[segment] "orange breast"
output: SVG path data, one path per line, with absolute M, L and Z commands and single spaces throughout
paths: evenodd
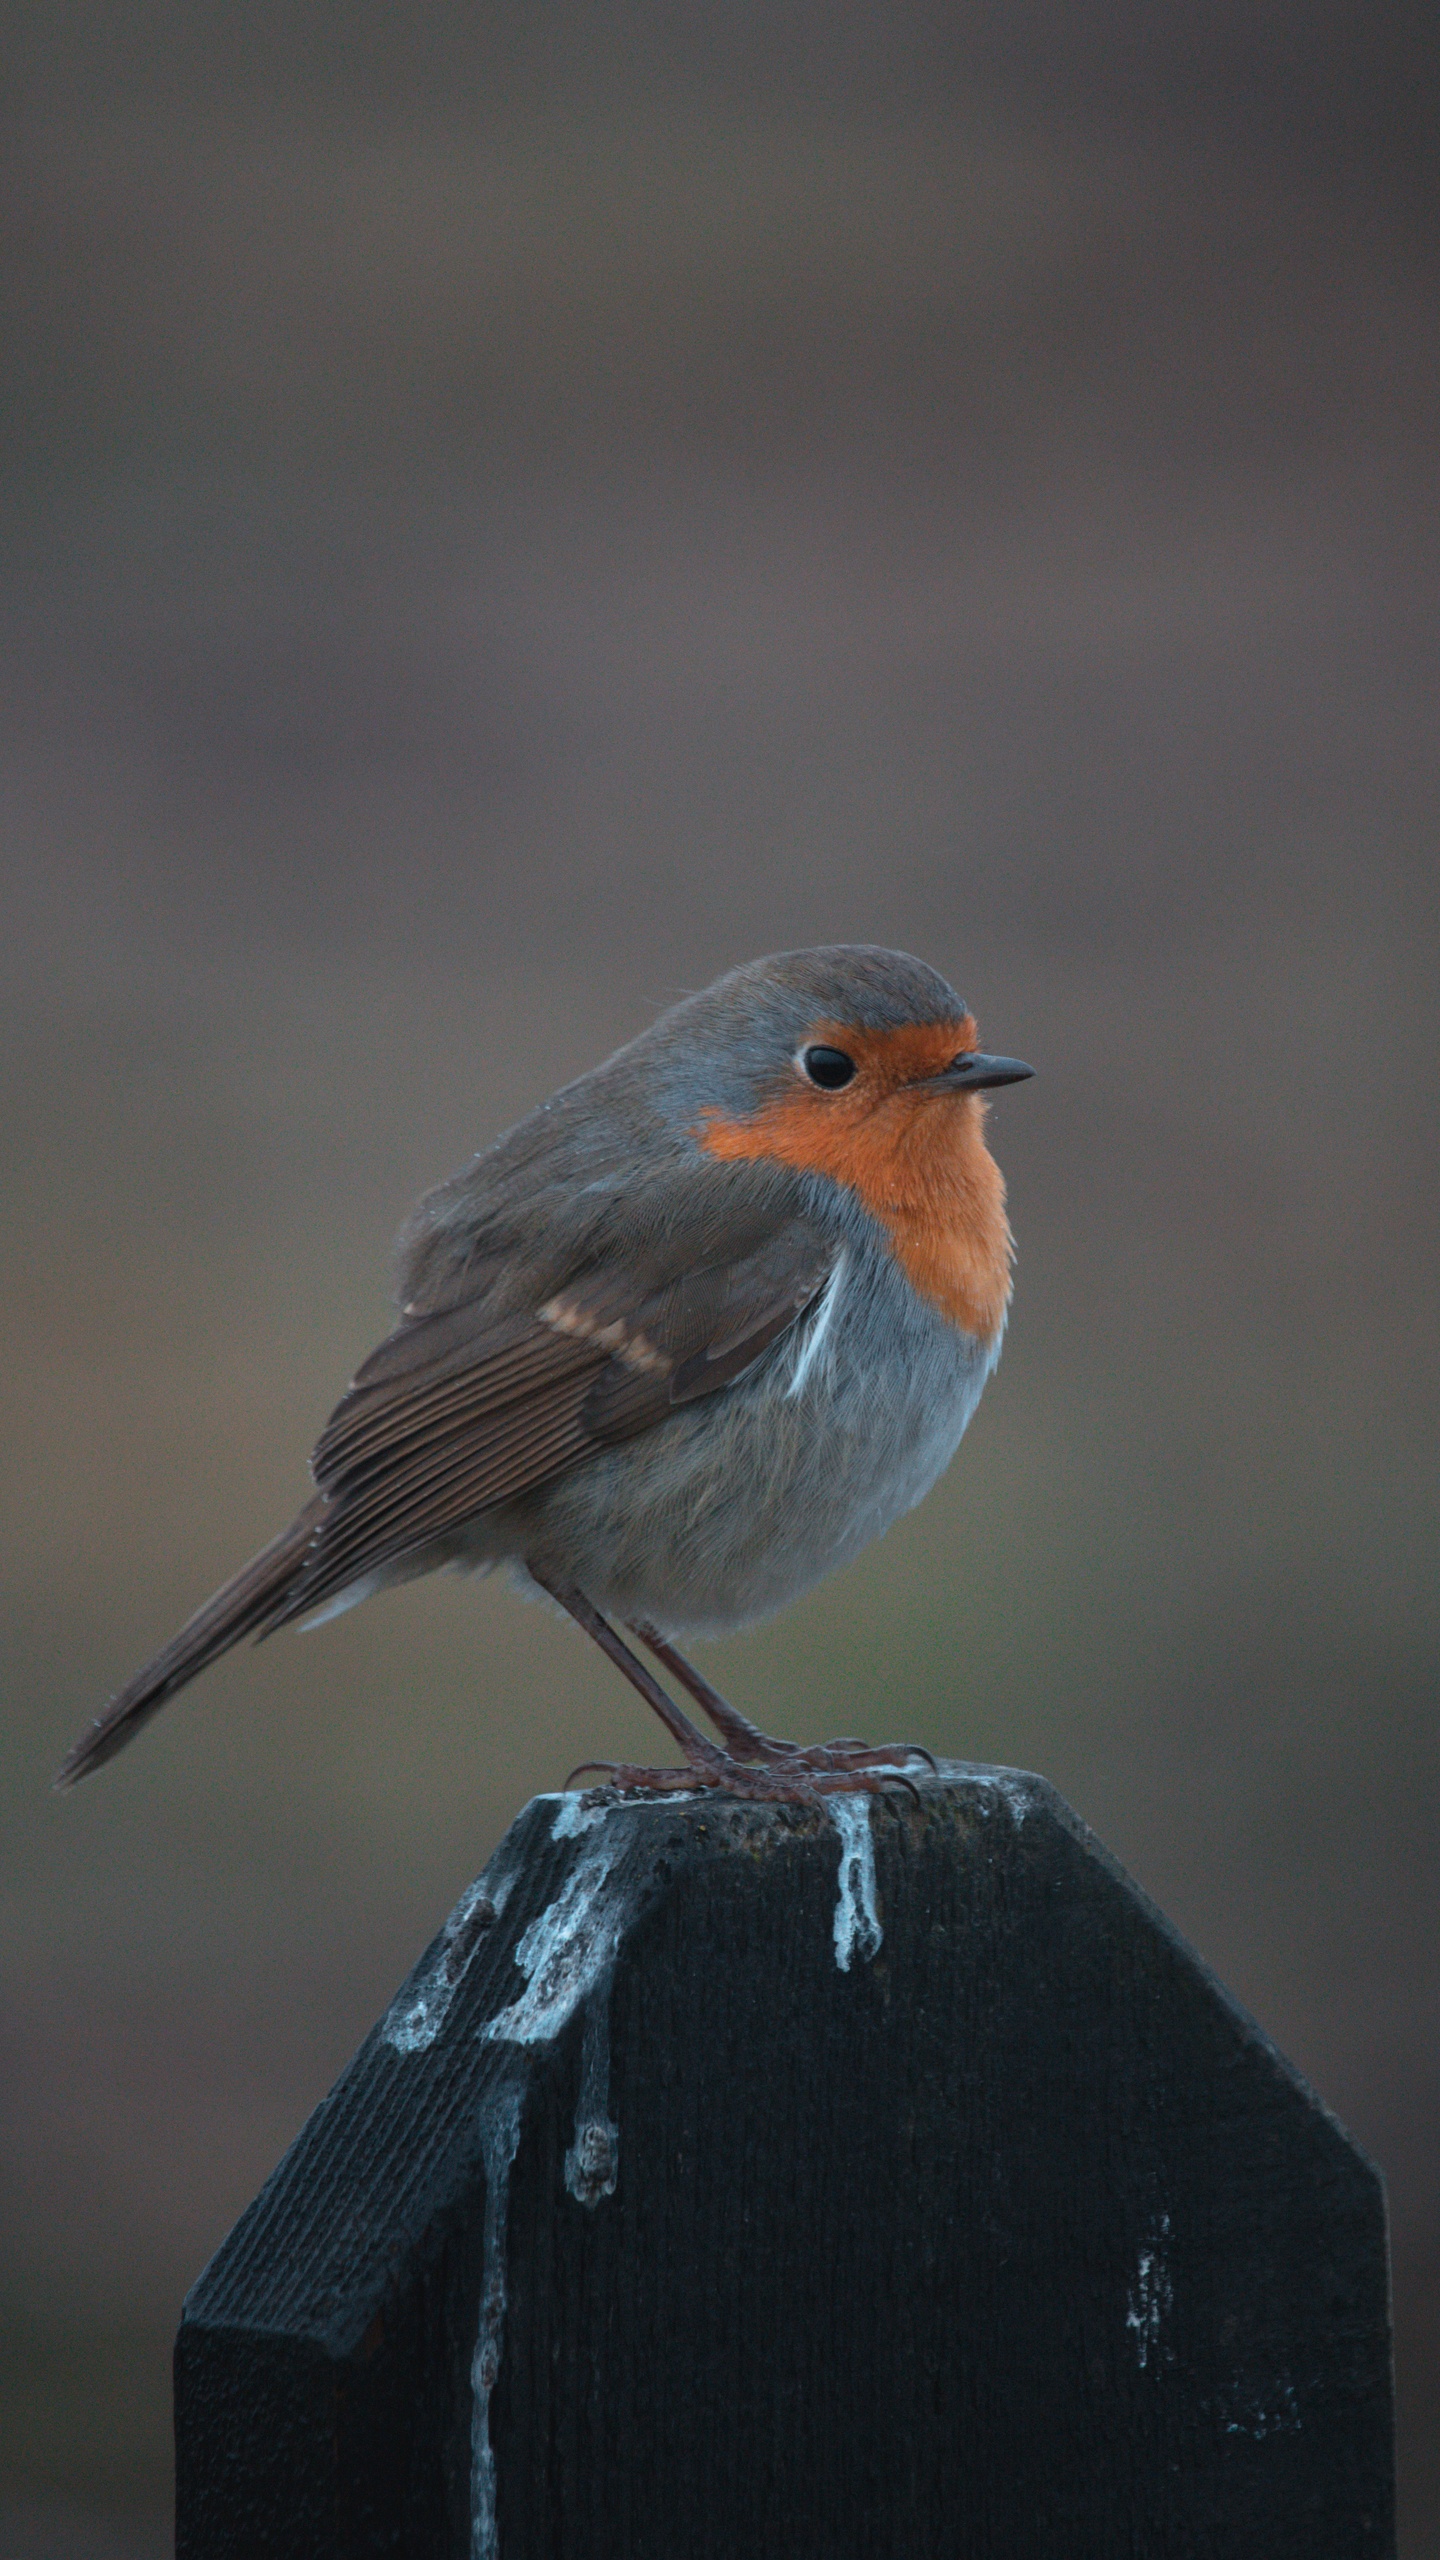
M 806 1038 L 842 1047 L 858 1062 L 855 1080 L 838 1093 L 820 1093 L 796 1076 L 795 1086 L 741 1119 L 706 1113 L 696 1134 L 707 1151 L 721 1160 L 769 1160 L 828 1176 L 852 1190 L 889 1235 L 895 1255 L 916 1290 L 953 1323 L 988 1343 L 1002 1326 L 1011 1290 L 1012 1241 L 1006 1217 L 1004 1180 L 984 1140 L 985 1104 L 979 1095 L 917 1092 L 917 1081 L 978 1041 L 970 1017 L 962 1023 L 873 1034 L 837 1024 L 816 1024 Z

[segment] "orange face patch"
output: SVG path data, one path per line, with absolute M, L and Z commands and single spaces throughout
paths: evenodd
M 796 1069 L 793 1090 L 780 1093 L 740 1120 L 706 1111 L 696 1134 L 704 1148 L 722 1161 L 770 1160 L 827 1176 L 851 1189 L 889 1234 L 896 1257 L 915 1288 L 953 1322 L 985 1342 L 998 1333 L 1009 1301 L 1012 1252 L 1003 1179 L 984 1141 L 985 1102 L 979 1095 L 923 1089 L 956 1055 L 979 1046 L 972 1016 L 950 1024 L 874 1032 L 833 1023 L 812 1025 L 801 1045 L 831 1045 L 854 1058 L 857 1074 L 838 1092 L 819 1091 Z

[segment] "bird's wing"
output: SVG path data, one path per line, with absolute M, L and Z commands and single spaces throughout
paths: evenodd
M 484 1297 L 408 1317 L 364 1364 L 322 1434 L 313 1463 L 318 1492 L 287 1530 L 218 1592 L 118 1694 L 76 1743 L 58 1781 L 70 1785 L 113 1756 L 168 1699 L 234 1644 L 308 1616 L 367 1576 L 427 1546 L 468 1519 L 554 1478 L 598 1451 L 654 1426 L 676 1407 L 732 1383 L 813 1304 L 836 1260 L 837 1247 L 803 1219 L 763 1212 L 716 1217 L 627 1256 L 618 1253 L 578 1274 L 530 1312 L 495 1320 Z
M 804 1219 L 752 1220 L 727 1242 L 707 1233 L 702 1261 L 682 1234 L 642 1256 L 617 1257 L 575 1277 L 529 1314 L 494 1323 L 462 1305 L 404 1322 L 362 1368 L 320 1438 L 312 1464 L 323 1507 L 304 1565 L 271 1625 L 307 1616 L 358 1581 L 578 1465 L 601 1449 L 652 1428 L 678 1406 L 721 1389 L 740 1377 L 814 1302 L 835 1262 L 837 1245 Z

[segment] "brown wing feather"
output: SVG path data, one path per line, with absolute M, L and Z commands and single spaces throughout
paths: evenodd
M 545 1304 L 537 1319 L 479 1332 L 463 1367 L 459 1309 L 420 1319 L 415 1329 L 434 1342 L 438 1377 L 387 1345 L 364 1367 L 321 1438 L 313 1464 L 327 1506 L 320 1532 L 276 1624 L 307 1617 L 369 1574 L 444 1537 L 484 1511 L 516 1499 L 610 1445 L 652 1427 L 677 1405 L 731 1383 L 795 1320 L 824 1284 L 836 1249 L 802 1222 L 791 1219 L 746 1253 L 666 1275 L 611 1264 L 585 1275 Z
M 277 1626 L 305 1617 L 373 1571 L 435 1541 L 476 1515 L 544 1482 L 590 1453 L 596 1445 L 579 1418 L 586 1383 L 595 1370 L 593 1362 L 579 1380 L 566 1380 L 547 1396 L 533 1396 L 512 1413 L 497 1415 L 484 1431 L 471 1427 L 437 1441 L 408 1442 L 398 1450 L 396 1466 L 331 1504 L 307 1565 L 275 1622 Z
M 427 1547 L 476 1516 L 531 1491 L 600 1450 L 659 1423 L 676 1406 L 732 1383 L 813 1303 L 834 1263 L 836 1247 L 799 1219 L 762 1232 L 752 1216 L 725 1253 L 712 1221 L 701 1237 L 678 1236 L 640 1262 L 615 1262 L 581 1276 L 532 1315 L 494 1323 L 471 1302 L 409 1318 L 364 1364 L 319 1438 L 313 1464 L 318 1493 L 289 1529 L 229 1583 L 121 1691 L 63 1764 L 59 1783 L 68 1784 L 102 1764 L 177 1690 L 233 1644 L 308 1616 L 371 1575 Z
M 72 1747 L 56 1778 L 56 1786 L 67 1787 L 111 1759 L 170 1697 L 239 1640 L 268 1631 L 307 1554 L 324 1506 L 318 1498 L 280 1535 L 216 1593 L 121 1690 Z

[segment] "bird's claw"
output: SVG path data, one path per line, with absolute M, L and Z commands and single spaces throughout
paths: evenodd
M 700 1792 L 729 1794 L 743 1801 L 823 1804 L 826 1795 L 841 1793 L 883 1794 L 889 1785 L 901 1786 L 920 1803 L 919 1788 L 886 1754 L 872 1748 L 840 1759 L 833 1745 L 797 1751 L 781 1760 L 761 1764 L 745 1763 L 717 1753 L 712 1760 L 657 1767 L 599 1761 L 578 1764 L 566 1780 L 567 1793 L 577 1778 L 595 1773 L 621 1796 L 682 1796 Z

